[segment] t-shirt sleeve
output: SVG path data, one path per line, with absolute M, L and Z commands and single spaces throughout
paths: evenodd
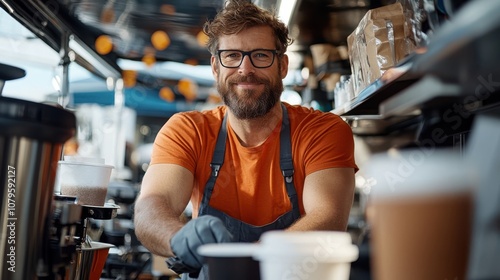
M 195 141 L 197 133 L 196 127 L 191 119 L 181 113 L 179 113 L 174 115 L 166 122 L 157 135 L 154 141 L 150 165 L 162 163 L 178 164 L 194 172 L 196 164 L 196 157 L 198 154 L 198 146 Z
M 312 135 L 307 142 L 307 147 L 304 147 L 304 157 L 306 175 L 322 169 L 331 168 L 354 168 L 356 172 L 358 168 L 355 162 L 354 153 L 354 139 L 350 126 L 339 117 L 332 114 L 319 119 L 314 123 L 310 124 L 307 128 L 310 132 L 304 131 L 305 134 Z

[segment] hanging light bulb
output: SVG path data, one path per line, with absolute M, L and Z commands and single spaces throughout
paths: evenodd
M 124 70 L 123 69 L 122 74 L 124 85 L 125 87 L 130 88 L 135 86 L 137 82 L 137 72 L 134 70 Z
M 202 31 L 198 32 L 198 33 L 196 37 L 198 44 L 203 47 L 206 46 L 207 43 L 209 38 L 208 37 L 203 31 Z
M 163 31 L 159 30 L 157 31 L 155 31 L 151 36 L 151 42 L 154 48 L 157 50 L 161 51 L 167 48 L 170 44 L 170 39 L 167 33 Z
M 196 66 L 198 65 L 198 61 L 197 60 L 193 58 L 190 58 L 184 61 L 184 63 L 188 65 Z
M 160 99 L 161 98 L 169 102 L 173 102 L 175 99 L 175 95 L 171 88 L 169 87 L 162 87 L 159 92 Z
M 113 49 L 113 43 L 111 37 L 107 35 L 101 35 L 95 39 L 95 48 L 98 53 L 102 55 L 106 55 L 110 53 Z
M 168 15 L 174 15 L 176 12 L 175 6 L 167 4 L 163 4 L 165 5 L 161 5 L 160 10 L 161 13 Z
M 177 87 L 178 87 L 178 91 L 187 99 L 185 100 L 191 101 L 195 100 L 197 96 L 197 86 L 194 81 L 191 80 L 186 78 L 184 78 L 179 80 Z
M 156 58 L 154 54 L 152 53 L 146 53 L 142 58 L 142 62 L 148 67 L 149 67 L 153 66 L 156 62 Z

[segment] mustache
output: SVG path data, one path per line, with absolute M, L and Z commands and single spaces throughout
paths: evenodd
M 238 76 L 229 79 L 228 82 L 232 84 L 237 83 L 265 83 L 268 81 L 265 79 L 253 76 Z

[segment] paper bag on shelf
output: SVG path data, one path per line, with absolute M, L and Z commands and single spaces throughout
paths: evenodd
M 408 22 L 405 17 L 402 5 L 400 3 L 396 3 L 367 11 L 355 30 L 348 37 L 348 43 L 349 57 L 351 64 L 351 70 L 353 75 L 354 89 L 356 94 L 358 93 L 371 83 L 378 79 L 388 69 L 395 66 L 396 64 L 414 50 L 415 46 L 408 26 Z

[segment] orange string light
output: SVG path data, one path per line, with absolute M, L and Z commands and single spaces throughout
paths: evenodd
M 202 31 L 198 32 L 198 33 L 196 38 L 199 45 L 203 47 L 204 45 L 205 47 L 207 43 L 209 38 L 208 37 L 203 31 Z
M 124 84 L 124 85 L 126 88 L 130 88 L 135 86 L 137 82 L 137 72 L 134 70 L 123 70 L 122 72 L 122 76 Z
M 192 58 L 185 60 L 184 63 L 190 65 L 194 66 L 198 65 L 198 61 L 196 59 Z
M 192 80 L 185 78 L 181 79 L 180 79 L 177 86 L 179 91 L 186 99 L 186 100 L 191 101 L 195 100 L 197 95 L 197 86 Z
M 113 43 L 111 37 L 107 35 L 101 35 L 95 39 L 95 47 L 97 52 L 102 55 L 106 55 L 110 53 L 112 51 L 113 47 Z
M 151 42 L 153 46 L 155 49 L 160 51 L 166 49 L 170 44 L 170 39 L 167 33 L 163 31 L 159 30 L 157 31 L 155 31 L 151 36 Z
M 147 66 L 149 67 L 153 66 L 156 62 L 156 58 L 154 54 L 152 53 L 147 53 L 142 57 L 142 62 Z
M 168 87 L 162 87 L 159 92 L 159 97 L 169 102 L 173 102 L 175 99 L 175 95 L 173 91 Z
M 167 4 L 163 4 L 165 5 L 161 5 L 160 10 L 161 13 L 168 15 L 175 15 L 176 11 L 175 6 Z

